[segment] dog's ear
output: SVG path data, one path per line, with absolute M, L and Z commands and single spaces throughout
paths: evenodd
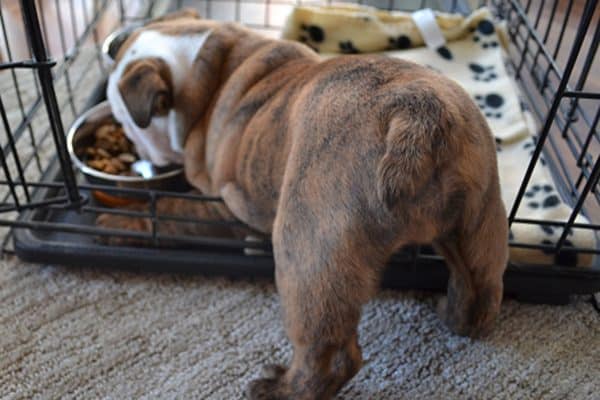
M 173 92 L 171 77 L 168 65 L 161 58 L 146 58 L 144 59 L 135 61 L 129 64 L 125 69 L 118 85 L 119 91 L 128 110 L 135 123 L 141 128 L 146 128 L 150 123 L 152 117 L 159 115 L 166 115 L 173 104 Z

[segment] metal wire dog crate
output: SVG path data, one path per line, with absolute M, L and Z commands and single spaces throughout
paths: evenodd
M 134 2 L 111 0 L 67 1 L 17 0 L 2 3 L 0 10 L 0 85 L 0 111 L 3 134 L 1 163 L 4 175 L 0 183 L 0 225 L 2 229 L 2 252 L 35 262 L 127 267 L 139 266 L 147 269 L 186 270 L 236 276 L 270 276 L 274 270 L 269 243 L 198 236 L 171 236 L 161 233 L 161 224 L 172 222 L 191 224 L 239 224 L 235 221 L 217 222 L 162 215 L 156 209 L 156 200 L 167 195 L 197 201 L 221 201 L 217 199 L 194 194 L 105 187 L 86 183 L 72 166 L 66 146 L 64 127 L 69 126 L 75 117 L 102 98 L 107 71 L 100 55 L 100 44 L 104 36 L 119 26 L 134 20 L 142 20 L 182 6 L 194 6 L 207 18 L 236 20 L 255 28 L 277 32 L 297 0 L 227 0 L 179 1 L 149 0 Z M 573 228 L 589 230 L 596 234 L 600 228 L 600 194 L 597 189 L 600 172 L 600 138 L 598 130 L 600 115 L 600 63 L 597 56 L 600 33 L 598 0 L 492 0 L 485 2 L 498 17 L 506 21 L 510 39 L 509 66 L 525 94 L 527 104 L 540 123 L 530 163 L 522 167 L 526 172 L 509 215 L 510 223 L 557 228 L 563 233 L 555 244 L 529 244 L 511 240 L 513 248 L 536 248 L 554 256 L 558 263 L 564 255 L 600 253 L 598 246 L 590 248 L 566 247 L 568 232 Z M 506 292 L 527 300 L 564 303 L 570 294 L 586 294 L 600 291 L 600 268 L 556 265 L 516 265 L 511 262 L 505 276 Z M 427 248 L 416 247 L 401 251 L 390 262 L 384 281 L 387 286 L 407 288 L 444 289 L 448 276 L 441 259 Z M 524 203 L 533 169 L 543 158 L 547 161 L 563 200 L 574 208 L 565 221 L 517 218 L 517 212 Z M 151 218 L 153 230 L 149 233 L 129 232 L 100 229 L 94 225 L 95 216 L 105 212 Z M 134 213 L 118 208 L 108 208 L 96 203 L 90 193 L 100 189 L 109 193 L 134 193 L 148 200 L 148 212 Z M 423 1 L 376 0 L 368 3 L 383 9 L 414 9 L 432 7 L 446 11 L 468 13 L 473 2 L 455 0 Z M 140 247 L 101 245 L 95 238 L 116 235 L 146 240 L 152 245 Z M 577 215 L 585 215 L 589 223 L 576 223 Z M 249 248 L 262 250 L 250 254 Z M 168 241 L 169 247 L 160 246 Z

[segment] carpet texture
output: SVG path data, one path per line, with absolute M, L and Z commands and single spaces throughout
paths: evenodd
M 280 322 L 278 300 L 271 282 L 234 281 L 190 275 L 176 275 L 32 265 L 8 257 L 0 262 L 0 399 L 62 398 L 242 399 L 245 384 L 259 373 L 258 364 L 289 361 L 291 353 Z M 492 337 L 479 341 L 456 337 L 449 333 L 435 315 L 434 306 L 439 294 L 383 291 L 365 307 L 360 327 L 360 338 L 365 360 L 364 368 L 339 394 L 340 399 L 597 399 L 600 390 L 600 316 L 584 297 L 567 306 L 533 306 L 506 300 Z

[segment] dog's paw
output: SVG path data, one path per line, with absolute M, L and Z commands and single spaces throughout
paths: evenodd
M 280 389 L 281 385 L 279 379 L 262 378 L 250 382 L 247 389 L 247 395 L 246 397 L 250 400 L 285 400 L 289 398 L 284 395 Z
M 105 213 L 99 215 L 96 219 L 95 223 L 97 227 L 105 229 L 125 231 L 123 233 L 148 233 L 152 231 L 152 226 L 151 222 L 148 218 L 136 217 L 131 217 L 115 214 Z M 117 246 L 132 245 L 146 245 L 150 242 L 147 239 L 114 235 L 100 235 L 95 239 L 98 243 Z
M 264 378 L 275 379 L 280 379 L 286 373 L 287 369 L 285 366 L 278 364 L 268 364 L 263 367 L 263 374 Z
M 450 331 L 460 336 L 470 336 L 470 331 L 468 326 L 461 319 L 461 315 L 456 308 L 449 307 L 448 299 L 445 295 L 439 299 L 436 310 L 439 317 L 444 323 Z
M 437 305 L 437 313 L 442 320 L 451 332 L 460 336 L 469 337 L 474 339 L 486 337 L 491 333 L 495 314 L 492 310 L 487 310 L 476 307 L 460 307 L 456 304 L 449 304 L 448 299 L 445 295 L 439 301 Z
M 280 365 L 276 365 L 268 365 L 263 368 L 263 374 L 264 378 L 257 379 L 250 382 L 247 388 L 246 397 L 250 400 L 284 400 L 290 398 L 284 393 L 283 382 L 283 377 L 287 369 Z

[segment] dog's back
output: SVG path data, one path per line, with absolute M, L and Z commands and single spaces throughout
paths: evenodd
M 488 190 L 497 190 L 495 142 L 483 118 L 466 93 L 459 86 L 435 72 L 412 63 L 379 56 L 345 56 L 318 63 L 303 63 L 302 59 L 291 61 L 268 76 L 267 89 L 256 86 L 239 103 L 242 107 L 248 104 L 261 105 L 240 129 L 239 153 L 245 156 L 236 160 L 236 179 L 255 215 L 273 222 L 285 177 L 294 192 L 294 199 L 310 203 L 310 209 L 320 209 L 324 203 L 371 213 L 377 219 L 392 216 L 404 221 L 404 231 L 401 238 L 395 235 L 395 241 L 428 243 L 441 234 L 453 229 L 460 216 L 457 202 L 466 202 L 476 212 Z M 231 115 L 240 115 L 234 109 Z

